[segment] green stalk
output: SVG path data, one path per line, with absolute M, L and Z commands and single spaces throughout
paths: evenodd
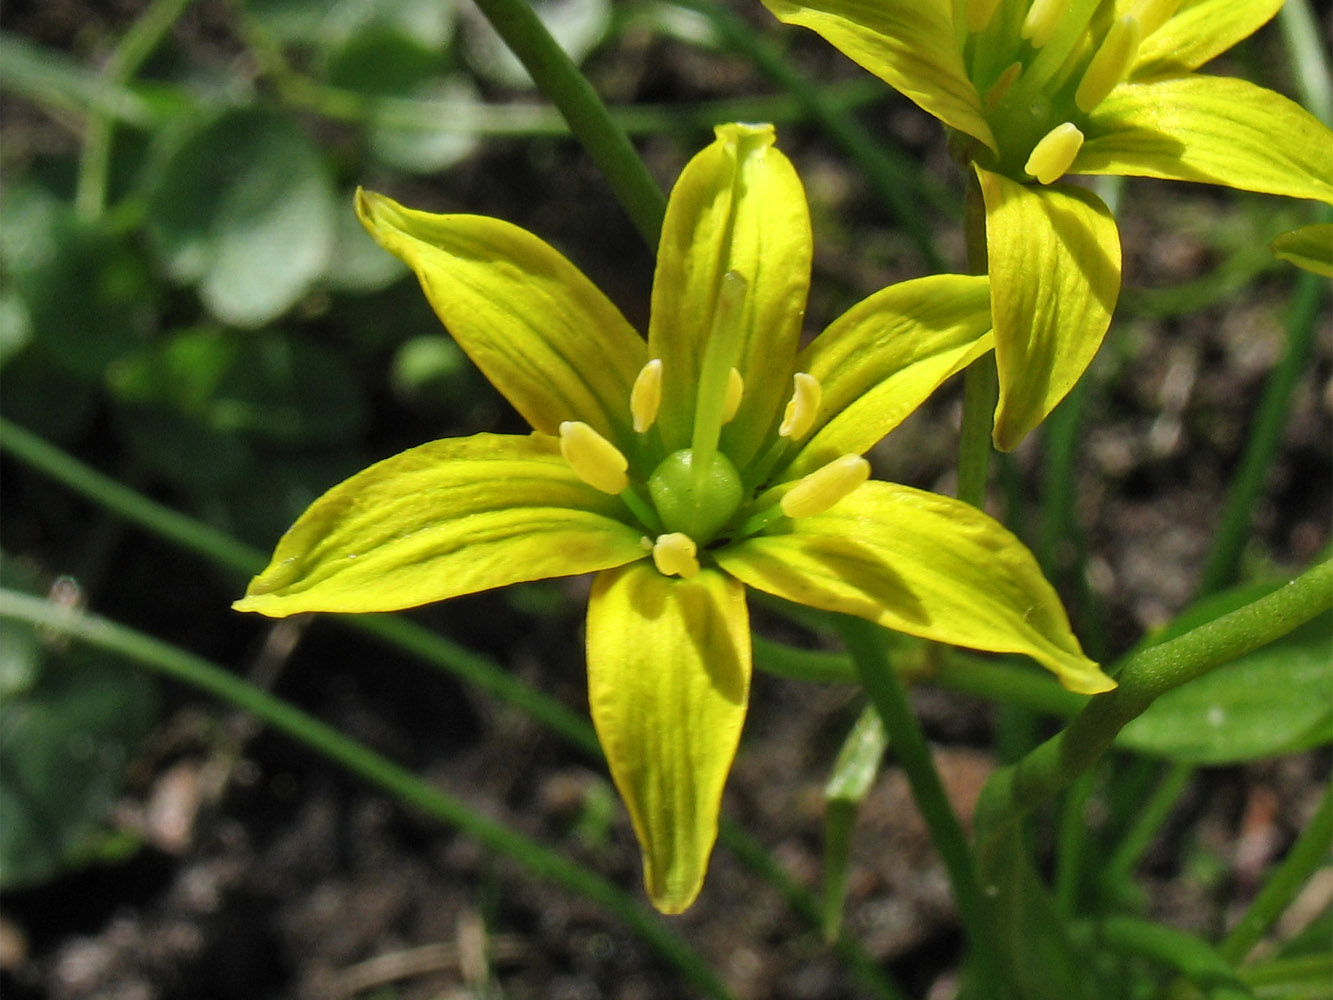
M 960 822 L 949 802 L 922 731 L 908 701 L 905 687 L 887 657 L 878 627 L 857 617 L 837 616 L 839 630 L 857 668 L 859 678 L 885 725 L 896 760 L 903 767 L 913 791 L 914 799 L 948 871 L 955 902 L 982 981 L 998 982 L 993 971 L 1000 967 L 988 929 L 977 869 Z
M 13 618 L 69 635 L 228 702 L 395 797 L 400 802 L 477 839 L 484 847 L 513 858 L 532 875 L 557 883 L 603 906 L 638 935 L 685 979 L 707 996 L 725 999 L 731 996 L 705 961 L 625 892 L 541 844 L 484 815 L 310 715 L 208 661 L 159 640 L 90 613 L 69 611 L 38 597 L 0 589 L 0 617 Z
M 129 489 L 0 416 L 0 449 L 99 505 L 138 526 L 245 578 L 257 573 L 267 562 L 262 552 Z M 602 749 L 588 720 L 567 708 L 563 703 L 522 682 L 493 661 L 456 644 L 407 619 L 389 615 L 331 616 L 325 619 L 373 635 L 526 712 L 543 725 L 594 760 L 602 760 Z M 817 928 L 820 924 L 819 905 L 809 893 L 782 874 L 755 839 L 737 824 L 723 821 L 720 838 L 724 844 L 761 877 L 775 885 L 797 912 Z M 834 946 L 855 976 L 877 996 L 891 1000 L 900 994 L 854 939 L 843 936 Z
M 126 84 L 193 0 L 153 0 L 131 27 L 110 55 L 100 75 L 102 80 L 116 86 Z M 105 208 L 109 166 L 114 120 L 110 115 L 92 111 L 86 122 L 84 140 L 80 155 L 74 204 L 76 212 L 81 219 L 91 222 L 100 217 Z
M 975 507 L 984 510 L 992 439 L 993 417 L 998 397 L 998 374 L 994 351 L 974 360 L 964 372 L 964 389 L 963 412 L 959 443 L 957 497 Z M 979 184 L 974 176 L 969 176 L 964 205 L 964 221 L 968 274 L 989 274 L 985 222 L 985 211 Z
M 1307 0 L 1286 0 L 1279 11 L 1277 20 L 1290 53 L 1294 79 L 1302 104 L 1326 125 L 1333 126 L 1333 78 L 1320 39 L 1325 37 Z
M 613 191 L 648 247 L 655 252 L 665 209 L 665 197 L 623 131 L 613 119 L 587 79 L 554 40 L 526 0 L 477 0 L 477 5 L 516 56 L 545 96 L 556 105 L 581 143 L 607 179 Z
M 1218 529 L 1201 578 L 1198 596 L 1205 596 L 1223 588 L 1235 580 L 1249 532 L 1254 506 L 1263 492 L 1266 476 L 1280 446 L 1294 389 L 1300 378 L 1308 371 L 1318 317 L 1327 291 L 1327 280 L 1311 273 L 1300 271 L 1286 325 L 1287 339 L 1283 354 L 1269 376 L 1257 409 L 1250 423 L 1250 434 L 1227 496 Z
M 1282 588 L 1254 602 L 1177 637 L 1133 654 L 1116 676 L 1118 688 L 1093 698 L 1065 729 L 1032 751 L 1022 760 L 995 773 L 984 788 L 974 817 L 978 841 L 996 841 L 1021 819 L 1090 768 L 1111 745 L 1117 733 L 1162 694 L 1248 652 L 1272 642 L 1333 606 L 1333 559 L 1314 566 Z
M 1284 859 L 1270 875 L 1243 915 L 1218 948 L 1219 953 L 1230 962 L 1239 964 L 1277 920 L 1301 888 L 1316 871 L 1326 863 L 1330 848 L 1333 844 L 1333 791 L 1326 790 L 1320 806 Z

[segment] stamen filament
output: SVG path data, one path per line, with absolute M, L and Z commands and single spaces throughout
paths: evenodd
M 676 532 L 658 536 L 652 550 L 652 558 L 657 568 L 663 575 L 690 578 L 697 574 L 701 568 L 698 560 L 696 543 L 687 534 Z
M 1025 171 L 1044 185 L 1050 184 L 1061 178 L 1073 163 L 1084 141 L 1084 135 L 1076 126 L 1068 121 L 1053 129 L 1042 138 L 1033 149 L 1024 167 Z
M 798 481 L 781 499 L 779 505 L 784 515 L 793 518 L 807 517 L 825 512 L 857 488 L 869 478 L 870 463 L 861 455 L 849 454 L 836 459 Z
M 661 359 L 655 358 L 646 363 L 636 378 L 630 393 L 630 406 L 634 430 L 638 433 L 644 433 L 653 425 L 659 412 L 662 396 L 662 375 L 663 363 Z
M 1090 113 L 1122 80 L 1135 58 L 1141 38 L 1141 27 L 1134 16 L 1124 16 L 1114 22 L 1088 66 L 1075 94 L 1075 103 L 1084 113 Z
M 584 421 L 564 421 L 559 426 L 560 451 L 580 480 L 607 494 L 619 494 L 629 486 L 627 473 L 628 462 L 624 455 L 609 441 Z

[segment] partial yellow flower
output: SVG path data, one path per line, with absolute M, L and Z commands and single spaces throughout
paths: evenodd
M 966 503 L 869 478 L 865 452 L 948 377 L 991 348 L 989 286 L 985 277 L 941 275 L 892 286 L 854 306 L 804 349 L 798 349 L 813 243 L 804 191 L 769 126 L 727 125 L 686 167 L 672 192 L 662 233 L 647 342 L 572 264 L 536 236 L 494 218 L 414 212 L 378 194 L 358 193 L 358 212 L 374 238 L 414 269 L 432 305 L 459 344 L 535 429 L 530 436 L 483 435 L 428 443 L 378 463 L 325 493 L 288 532 L 236 608 L 279 617 L 305 611 L 373 612 L 400 609 L 520 581 L 595 571 L 587 627 L 589 701 L 593 722 L 642 849 L 646 890 L 659 910 L 675 913 L 687 908 L 700 890 L 716 834 L 721 797 L 746 714 L 752 662 L 745 586 L 941 642 L 1031 656 L 1075 691 L 1102 692 L 1115 684 L 1084 656 L 1058 600 L 1030 553 L 1003 527 Z
M 782 21 L 810 28 L 949 127 L 953 152 L 975 177 L 984 207 L 1000 394 L 993 433 L 997 447 L 1011 449 L 1055 407 L 1089 365 L 1107 330 L 1120 288 L 1121 258 L 1118 230 L 1108 208 L 1091 192 L 1064 179 L 1079 175 L 1115 174 L 1191 181 L 1333 203 L 1333 132 L 1285 97 L 1242 80 L 1199 74 L 1197 68 L 1254 32 L 1276 13 L 1280 0 L 766 0 L 765 5 Z

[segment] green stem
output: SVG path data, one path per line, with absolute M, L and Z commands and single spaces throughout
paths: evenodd
M 997 981 L 989 972 L 1000 967 L 989 936 L 977 869 L 961 825 L 947 797 L 923 733 L 907 699 L 906 688 L 887 658 L 878 627 L 857 617 L 838 616 L 838 626 L 865 689 L 884 723 L 895 757 L 906 773 L 917 805 L 948 871 L 958 912 L 983 981 Z
M 665 197 L 623 131 L 613 119 L 587 79 L 554 40 L 526 0 L 476 0 L 479 8 L 523 65 L 538 87 L 560 110 L 572 132 L 598 166 L 646 244 L 655 252 L 665 210 Z
M 1321 42 L 1325 36 L 1307 0 L 1286 0 L 1278 14 L 1278 22 L 1291 55 L 1291 64 L 1301 103 L 1326 125 L 1333 126 L 1333 78 Z
M 995 406 L 998 396 L 998 372 L 994 351 L 974 360 L 964 372 L 964 399 L 958 458 L 958 498 L 979 509 L 984 510 Z M 981 275 L 989 273 L 986 233 L 985 210 L 979 183 L 970 173 L 964 203 L 964 227 L 968 273 Z
M 1333 605 L 1333 560 L 1314 566 L 1279 590 L 1169 641 L 1145 649 L 1130 657 L 1116 677 L 1119 687 L 1092 699 L 1067 727 L 1018 762 L 995 773 L 987 783 L 977 807 L 975 822 L 978 840 L 996 838 L 1091 767 L 1111 745 L 1117 733 L 1161 695 L 1237 657 L 1276 640 Z
M 101 79 L 119 86 L 130 80 L 192 0 L 154 0 L 135 22 L 109 57 L 101 73 Z M 105 208 L 114 118 L 104 113 L 92 112 L 86 121 L 84 139 L 80 155 L 74 204 L 77 215 L 86 222 L 99 218 Z
M 65 609 L 37 597 L 0 589 L 0 617 L 13 618 L 54 630 L 134 661 L 161 674 L 226 701 L 394 796 L 400 802 L 476 838 L 487 848 L 513 858 L 535 876 L 556 882 L 603 906 L 642 938 L 652 949 L 706 996 L 728 998 L 729 992 L 703 960 L 622 890 L 537 842 L 484 815 L 301 710 L 204 659 L 99 616 Z
M 1286 426 L 1290 403 L 1296 383 L 1308 370 L 1317 321 L 1327 289 L 1327 279 L 1302 271 L 1297 280 L 1286 328 L 1287 340 L 1282 356 L 1270 374 L 1257 409 L 1250 423 L 1250 434 L 1226 500 L 1212 548 L 1204 568 L 1199 589 L 1200 596 L 1206 596 L 1234 582 L 1246 542 L 1255 505 L 1263 491 L 1267 473 L 1277 452 Z
M 1277 920 L 1300 889 L 1326 861 L 1333 839 L 1333 791 L 1326 790 L 1320 806 L 1284 859 L 1270 875 L 1241 918 L 1219 946 L 1218 952 L 1230 962 L 1239 964 Z
M 964 391 L 963 414 L 959 445 L 957 497 L 979 509 L 984 509 L 991 447 L 993 416 L 998 395 L 998 377 L 993 353 L 987 353 L 970 364 L 964 373 Z

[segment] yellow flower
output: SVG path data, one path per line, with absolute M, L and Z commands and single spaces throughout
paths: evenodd
M 994 433 L 997 447 L 1011 449 L 1044 418 L 1077 381 L 1099 348 L 1118 297 L 1121 269 L 1118 229 L 1107 207 L 1092 192 L 1061 180 L 1070 175 L 1116 174 L 1192 181 L 1333 203 L 1333 133 L 1292 101 L 1245 81 L 1196 73 L 1198 67 L 1254 32 L 1275 14 L 1281 0 L 860 0 L 763 0 L 781 21 L 810 28 L 950 127 L 954 153 L 976 177 L 984 207 L 1000 394 Z
M 380 195 L 359 193 L 358 213 L 377 241 L 411 265 L 437 313 L 461 346 L 535 430 L 530 436 L 482 435 L 428 443 L 381 462 L 328 491 L 299 518 L 236 608 L 276 616 L 308 611 L 371 612 L 405 608 L 520 581 L 596 571 L 587 618 L 588 685 L 592 718 L 643 851 L 645 884 L 654 904 L 667 913 L 687 908 L 699 891 L 716 834 L 721 795 L 746 712 L 752 658 L 744 586 L 942 642 L 1030 655 L 1077 692 L 1105 691 L 1114 683 L 1083 655 L 1058 600 L 1028 551 L 1000 525 L 961 501 L 869 479 L 863 453 L 952 374 L 991 347 L 987 279 L 944 274 L 892 286 L 857 304 L 803 350 L 797 350 L 813 252 L 805 192 L 768 126 L 728 125 L 687 165 L 670 198 L 660 246 L 647 342 L 572 264 L 531 233 L 492 218 L 413 212 Z

